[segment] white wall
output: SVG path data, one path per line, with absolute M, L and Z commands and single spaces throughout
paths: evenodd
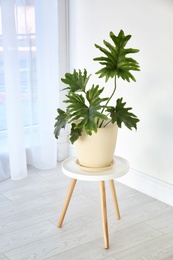
M 123 127 L 119 132 L 116 154 L 125 157 L 130 161 L 131 167 L 136 170 L 166 182 L 173 184 L 173 110 L 171 105 L 173 104 L 173 74 L 172 70 L 173 52 L 173 17 L 172 13 L 173 7 L 173 0 L 88 0 L 69 0 L 70 6 L 70 68 L 82 69 L 87 68 L 88 72 L 93 74 L 100 67 L 92 59 L 100 54 L 94 46 L 94 42 L 102 45 L 102 39 L 109 39 L 109 32 L 113 31 L 116 35 L 122 28 L 126 34 L 131 34 L 132 36 L 128 47 L 136 48 L 140 48 L 140 53 L 134 55 L 134 58 L 139 61 L 141 68 L 141 72 L 134 73 L 138 82 L 130 84 L 122 81 L 118 81 L 118 89 L 117 98 L 123 96 L 128 105 L 133 107 L 133 111 L 141 120 L 138 126 L 138 130 L 133 132 Z M 93 75 L 93 82 L 98 83 L 104 86 L 104 81 L 100 80 L 96 80 L 96 76 Z

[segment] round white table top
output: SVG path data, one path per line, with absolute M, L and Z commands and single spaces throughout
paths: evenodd
M 82 170 L 78 164 L 76 163 L 77 159 L 75 156 L 65 159 L 62 163 L 62 170 L 64 174 L 71 178 L 79 180 L 90 181 L 101 181 L 112 180 L 116 178 L 120 177 L 126 174 L 129 170 L 129 162 L 125 159 L 121 157 L 117 156 L 114 156 L 114 158 L 113 163 L 111 168 L 103 171 L 104 170 L 100 170 L 99 172 L 86 171 Z

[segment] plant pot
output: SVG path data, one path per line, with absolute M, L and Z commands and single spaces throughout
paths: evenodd
M 96 171 L 102 169 L 106 169 L 111 166 L 113 158 L 116 145 L 117 135 L 118 131 L 118 127 L 117 124 L 112 124 L 102 128 L 98 128 L 97 133 L 93 132 L 91 136 L 86 134 L 84 131 L 82 135 L 74 144 L 75 148 L 77 154 L 78 164 L 88 171 L 92 170 Z

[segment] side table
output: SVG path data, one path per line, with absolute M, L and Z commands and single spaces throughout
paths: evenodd
M 77 157 L 70 157 L 63 161 L 62 164 L 62 170 L 65 175 L 71 178 L 71 180 L 67 195 L 64 204 L 57 226 L 60 228 L 62 225 L 68 206 L 74 189 L 76 184 L 77 180 L 90 181 L 98 181 L 100 186 L 101 205 L 102 211 L 103 230 L 104 238 L 104 245 L 106 249 L 109 248 L 109 241 L 108 228 L 107 213 L 106 200 L 105 181 L 109 181 L 112 196 L 113 202 L 115 208 L 116 218 L 120 220 L 120 215 L 114 182 L 114 178 L 115 179 L 124 175 L 129 171 L 129 162 L 125 159 L 121 157 L 117 156 L 114 156 L 114 158 L 113 163 L 111 168 L 103 171 L 95 172 L 87 172 L 80 169 L 79 165 L 77 165 L 76 161 Z

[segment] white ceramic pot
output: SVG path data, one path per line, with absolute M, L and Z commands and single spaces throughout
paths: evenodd
M 93 132 L 91 136 L 88 135 L 84 132 L 82 135 L 74 144 L 79 164 L 83 167 L 90 168 L 105 168 L 110 166 L 112 162 L 116 145 L 117 135 L 118 131 L 118 127 L 117 124 L 113 124 L 115 125 L 110 125 L 106 127 L 98 129 L 97 133 Z

